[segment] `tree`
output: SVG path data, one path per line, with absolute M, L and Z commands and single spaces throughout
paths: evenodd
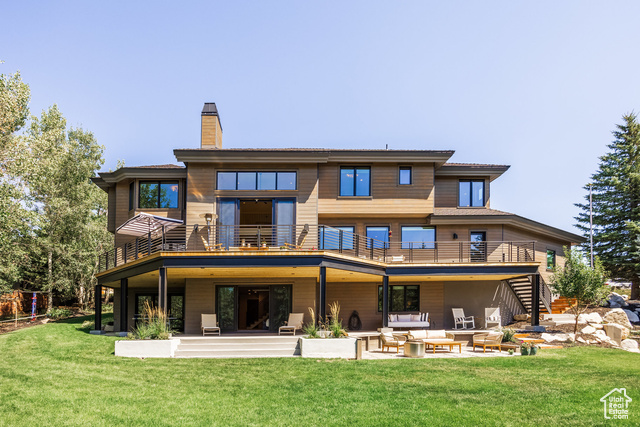
M 592 175 L 593 207 L 593 251 L 600 259 L 604 267 L 616 278 L 620 278 L 632 282 L 631 299 L 637 299 L 640 295 L 640 167 L 640 126 L 634 113 L 623 116 L 624 123 L 617 126 L 617 130 L 613 132 L 615 139 L 608 147 L 610 152 L 601 157 L 598 171 Z M 577 227 L 581 229 L 586 237 L 590 237 L 589 194 L 585 198 L 587 202 L 583 204 L 576 204 L 582 211 L 576 218 L 578 222 Z M 589 184 L 584 188 L 589 191 Z
M 24 183 L 20 178 L 19 170 L 25 163 L 23 141 L 17 134 L 26 123 L 29 115 L 28 105 L 30 98 L 30 93 L 28 85 L 22 82 L 19 72 L 12 75 L 0 74 L 0 255 L 0 294 L 9 290 L 20 282 L 22 267 L 27 259 L 27 250 L 32 233 L 30 225 L 33 219 L 28 201 L 23 197 L 26 193 Z
M 581 251 L 564 247 L 565 258 L 564 267 L 557 266 L 551 279 L 550 286 L 553 291 L 561 296 L 575 300 L 575 304 L 570 308 L 575 317 L 575 324 L 574 333 L 577 333 L 579 315 L 583 313 L 589 305 L 598 304 L 607 296 L 608 290 L 605 284 L 605 273 L 599 258 L 594 257 L 594 268 L 590 267 L 585 260 Z
M 43 113 L 39 119 L 34 117 L 26 137 L 31 161 L 25 172 L 25 177 L 38 214 L 36 233 L 39 244 L 33 247 L 34 271 L 33 281 L 48 293 L 51 308 L 53 290 L 76 295 L 84 303 L 87 289 L 97 269 L 97 251 L 110 245 L 111 238 L 106 231 L 106 194 L 93 184 L 90 179 L 103 163 L 102 155 L 103 147 L 97 144 L 93 135 L 81 129 L 66 129 L 66 120 L 55 105 Z

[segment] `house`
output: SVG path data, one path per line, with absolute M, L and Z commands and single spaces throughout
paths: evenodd
M 222 145 L 222 129 L 216 105 L 208 102 L 202 112 L 201 147 L 173 150 L 179 165 L 128 167 L 99 174 L 93 182 L 109 194 L 108 228 L 115 234 L 115 247 L 101 256 L 97 287 L 113 287 L 115 328 L 125 332 L 133 326 L 145 301 L 167 308 L 173 327 L 190 334 L 199 332 L 201 313 L 216 313 L 223 330 L 277 330 L 291 312 L 303 312 L 309 322 L 309 306 L 324 318 L 329 303 L 338 300 L 345 325 L 354 310 L 358 312 L 364 331 L 388 325 L 389 314 L 428 314 L 432 328 L 454 328 L 451 308 L 460 307 L 479 321 L 486 307 L 501 307 L 503 324 L 519 313 L 534 313 L 534 324 L 540 309 L 548 310 L 553 298 L 546 285 L 552 266 L 563 261 L 563 247 L 583 240 L 580 236 L 491 207 L 491 186 L 509 167 L 501 165 L 449 163 L 453 151 L 415 150 L 293 149 L 225 149 Z M 101 328 L 100 301 L 96 300 L 96 330 Z

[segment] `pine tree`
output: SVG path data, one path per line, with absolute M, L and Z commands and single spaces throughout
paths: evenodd
M 593 207 L 593 251 L 613 277 L 632 282 L 631 299 L 639 298 L 640 252 L 640 126 L 634 113 L 623 116 L 624 123 L 617 126 L 617 130 L 613 132 L 614 140 L 608 147 L 610 151 L 601 157 L 598 171 L 592 175 Z M 575 204 L 583 211 L 576 217 L 577 225 L 588 239 L 590 234 L 589 217 L 589 185 L 586 185 L 586 204 Z

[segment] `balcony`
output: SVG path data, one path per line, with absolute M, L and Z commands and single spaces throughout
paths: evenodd
M 218 225 L 204 226 L 192 226 L 180 225 L 170 229 L 161 228 L 104 253 L 99 258 L 98 273 L 127 264 L 157 253 L 209 253 L 219 255 L 243 253 L 255 255 L 284 251 L 293 256 L 312 251 L 323 251 L 352 258 L 390 264 L 452 264 L 475 263 L 535 263 L 535 241 L 516 242 L 498 241 L 476 242 L 451 241 L 441 242 L 386 242 L 323 225 L 227 226 Z

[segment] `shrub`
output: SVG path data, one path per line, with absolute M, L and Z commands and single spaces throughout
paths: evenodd
M 309 338 L 319 338 L 318 330 L 318 326 L 315 320 L 315 313 L 312 307 L 308 307 L 311 317 L 311 321 L 303 326 L 303 332 L 308 335 Z
M 153 307 L 146 300 L 143 309 L 141 322 L 134 328 L 133 333 L 128 335 L 127 338 L 132 339 L 169 339 L 171 331 L 167 322 L 167 317 L 165 312 L 161 308 Z
M 514 342 L 514 338 L 513 338 L 515 334 L 515 330 L 508 328 L 504 329 L 503 330 L 503 335 L 502 342 Z
M 331 319 L 330 321 L 327 321 L 327 325 L 326 329 L 330 331 L 332 337 L 339 338 L 347 335 L 346 331 L 345 331 L 339 318 L 340 307 L 339 303 L 336 301 L 329 305 L 329 308 Z
M 59 308 L 53 307 L 49 313 L 49 317 L 53 319 L 59 319 L 69 317 L 73 314 L 72 311 L 66 308 Z

